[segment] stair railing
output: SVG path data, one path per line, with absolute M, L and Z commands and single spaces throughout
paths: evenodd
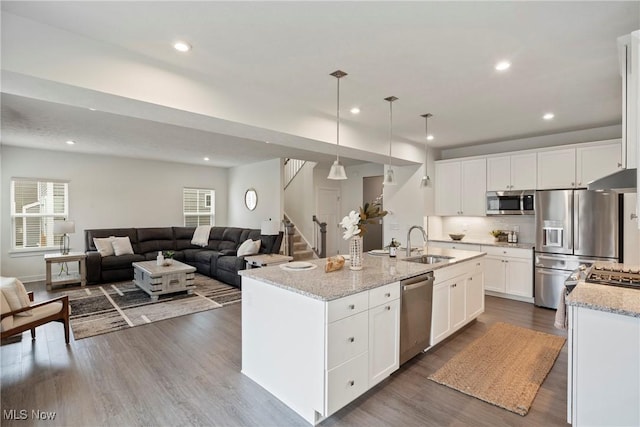
M 314 247 L 312 248 L 313 250 L 319 258 L 326 258 L 326 237 L 327 229 L 326 231 L 327 223 L 325 222 L 320 222 L 315 214 L 312 218 L 314 224 L 313 243 Z
M 306 162 L 307 161 L 296 159 L 286 158 L 284 162 L 284 189 L 286 189 L 291 182 L 299 172 Z

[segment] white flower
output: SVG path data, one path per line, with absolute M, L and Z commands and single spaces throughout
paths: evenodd
M 360 216 L 356 211 L 352 210 L 348 215 L 343 218 L 340 224 L 344 230 L 343 237 L 344 240 L 347 240 L 352 237 L 358 235 L 361 231 L 359 227 Z

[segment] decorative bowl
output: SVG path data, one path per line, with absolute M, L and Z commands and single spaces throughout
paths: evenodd
M 457 241 L 462 240 L 463 237 L 464 239 L 465 234 L 460 234 L 450 233 L 449 235 L 451 239 Z

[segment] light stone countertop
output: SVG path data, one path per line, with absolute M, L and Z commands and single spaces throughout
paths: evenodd
M 634 317 L 640 317 L 640 289 L 628 288 L 616 286 L 595 284 L 580 281 L 571 293 L 567 296 L 566 301 L 567 305 L 587 308 Z
M 238 273 L 243 276 L 251 278 L 323 301 L 329 301 L 381 286 L 424 273 L 474 259 L 486 255 L 482 252 L 457 250 L 431 247 L 426 247 L 425 254 L 450 256 L 455 258 L 445 262 L 434 264 L 425 264 L 403 261 L 404 253 L 398 252 L 398 257 L 394 259 L 387 255 L 379 256 L 364 254 L 363 270 L 357 271 L 350 270 L 348 260 L 341 270 L 325 273 L 324 268 L 326 260 L 322 259 L 308 261 L 319 267 L 311 270 L 286 271 L 277 266 L 254 269 L 243 270 Z M 420 254 L 413 253 L 412 257 Z
M 502 247 L 512 248 L 529 249 L 533 249 L 535 245 L 532 243 L 518 243 L 496 242 L 491 239 L 467 239 L 466 237 L 461 240 L 455 240 L 448 238 L 429 238 L 429 241 L 436 242 L 442 242 L 460 244 L 467 244 L 480 245 Z

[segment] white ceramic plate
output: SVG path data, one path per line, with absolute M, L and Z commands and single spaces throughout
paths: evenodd
M 387 255 L 389 254 L 388 250 L 384 249 L 374 249 L 376 250 L 371 250 L 368 252 L 369 254 L 378 256 Z
M 313 264 L 312 264 L 308 262 L 298 261 L 294 261 L 296 262 L 290 262 L 283 265 L 285 265 L 290 269 L 308 269 L 313 267 Z

